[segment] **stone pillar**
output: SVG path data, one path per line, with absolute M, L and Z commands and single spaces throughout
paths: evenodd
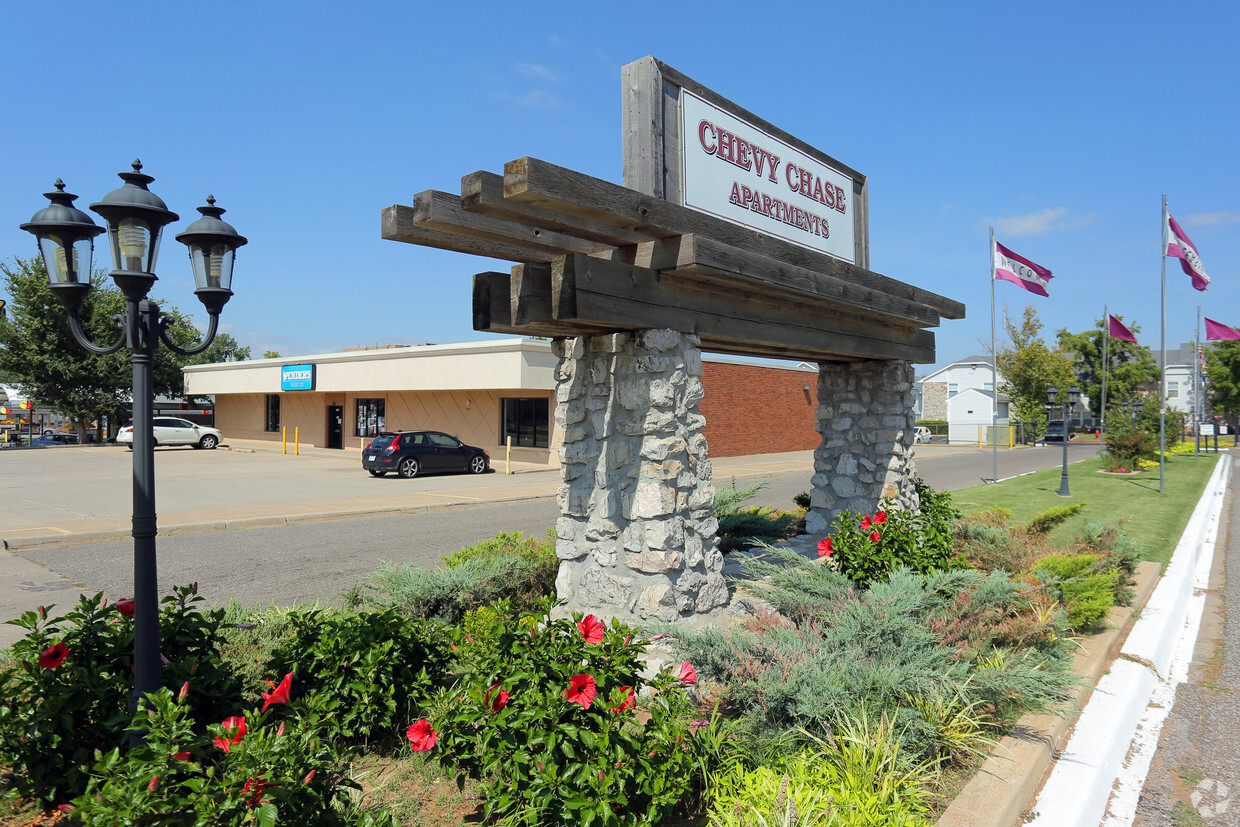
M 699 618 L 727 604 L 729 596 L 715 537 L 718 525 L 712 514 L 715 493 L 698 404 L 702 397 L 702 364 L 698 336 L 660 329 L 557 340 L 553 349 L 558 358 L 555 418 L 564 435 L 560 453 L 563 481 L 558 497 L 557 554 L 561 561 L 556 587 L 564 612 L 583 611 L 632 623 Z
M 806 518 L 807 533 L 813 537 L 825 537 L 836 515 L 845 510 L 860 514 L 873 514 L 884 497 L 903 509 L 916 509 L 919 503 L 912 483 L 916 475 L 912 452 L 915 420 L 913 388 L 914 366 L 906 361 L 870 361 L 852 363 L 823 363 L 819 368 L 817 419 L 822 441 L 814 455 L 815 460 L 811 506 Z

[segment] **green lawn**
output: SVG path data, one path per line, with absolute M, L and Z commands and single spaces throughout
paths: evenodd
M 1084 523 L 1099 521 L 1111 523 L 1124 519 L 1124 532 L 1143 543 L 1145 559 L 1158 562 L 1165 567 L 1218 459 L 1218 454 L 1169 455 L 1165 467 L 1165 493 L 1159 493 L 1159 469 L 1151 468 L 1136 476 L 1115 476 L 1100 473 L 1100 462 L 1093 459 L 1068 465 L 1070 498 L 1058 497 L 1062 469 L 1057 467 L 991 485 L 981 485 L 952 492 L 953 502 L 965 515 L 996 505 L 1011 509 L 1014 523 L 1026 522 L 1037 514 L 1058 506 L 1084 502 L 1088 506 L 1078 515 L 1051 532 L 1050 539 L 1057 544 L 1070 544 Z

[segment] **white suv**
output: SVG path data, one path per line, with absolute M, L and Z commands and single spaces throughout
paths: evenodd
M 169 417 L 153 417 L 153 433 L 155 445 L 191 445 L 195 448 L 213 449 L 221 442 L 222 432 L 214 428 L 199 425 L 184 419 Z M 133 425 L 127 425 L 121 429 L 117 437 L 118 444 L 126 444 L 133 450 Z
M 914 444 L 929 443 L 932 439 L 932 435 L 929 428 L 925 426 L 916 426 L 914 433 Z

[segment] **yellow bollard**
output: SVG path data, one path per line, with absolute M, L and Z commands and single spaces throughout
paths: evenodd
M 511 464 L 512 436 L 509 434 L 506 438 L 506 469 L 505 473 L 510 476 L 512 472 Z
M 294 431 L 295 455 L 299 456 L 299 425 Z
M 287 426 L 282 426 L 281 430 L 282 434 L 282 453 L 287 455 Z

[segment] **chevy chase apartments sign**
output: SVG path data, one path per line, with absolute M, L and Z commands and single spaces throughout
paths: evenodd
M 854 179 L 684 88 L 680 97 L 683 205 L 855 264 L 854 217 L 851 210 Z

